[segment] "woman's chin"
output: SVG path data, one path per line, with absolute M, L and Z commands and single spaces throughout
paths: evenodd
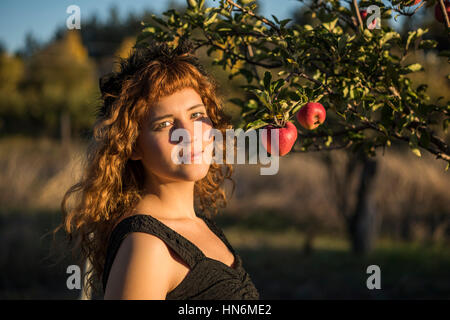
M 209 170 L 210 164 L 200 163 L 192 163 L 188 164 L 181 164 L 180 170 L 182 175 L 185 180 L 193 181 L 197 181 L 203 179 L 207 174 Z

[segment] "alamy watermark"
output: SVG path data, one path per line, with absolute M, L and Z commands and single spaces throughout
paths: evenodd
M 365 8 L 360 8 L 360 10 L 366 10 L 368 14 L 373 13 L 373 14 L 367 16 L 366 25 L 366 27 L 370 30 L 376 29 L 380 29 L 381 27 L 381 14 L 380 7 L 376 5 L 370 5 L 369 7 Z
M 379 266 L 377 265 L 371 265 L 367 267 L 366 272 L 366 273 L 371 275 L 367 278 L 366 285 L 369 290 L 377 289 L 381 289 L 381 270 Z
M 77 265 L 69 265 L 66 270 L 66 273 L 71 275 L 67 277 L 66 284 L 66 285 L 69 290 L 71 290 L 75 289 L 80 290 L 81 288 L 81 270 L 79 266 Z
M 66 13 L 71 15 L 66 19 L 66 25 L 69 30 L 77 29 L 81 29 L 81 10 L 79 6 L 75 5 L 71 5 L 67 7 L 66 12 Z
M 225 157 L 226 163 L 233 164 L 246 164 L 247 149 L 248 151 L 248 164 L 257 164 L 259 159 L 261 164 L 270 166 L 260 168 L 261 175 L 273 175 L 277 173 L 279 169 L 279 130 L 275 129 L 258 129 L 259 138 L 256 130 L 250 130 L 246 131 L 240 129 L 226 129 L 225 137 L 226 153 Z M 202 134 L 202 121 L 194 121 L 194 136 L 198 137 L 202 136 L 202 140 L 195 140 L 193 144 L 193 150 L 191 150 L 192 141 L 188 130 L 181 128 L 175 129 L 171 134 L 171 141 L 178 141 L 182 139 L 173 149 L 171 155 L 171 159 L 176 164 L 205 163 L 212 164 L 210 163 L 224 164 L 224 158 L 223 149 L 224 141 L 223 134 L 219 129 L 211 128 L 206 131 Z M 267 156 L 267 152 L 261 142 L 266 141 L 271 147 L 270 152 L 271 156 Z M 214 142 L 209 143 L 202 151 L 202 141 L 211 141 L 212 137 Z M 270 139 L 268 139 L 268 130 L 271 130 Z M 246 148 L 246 141 L 248 141 L 248 148 Z M 235 157 L 235 150 L 236 149 L 236 160 Z

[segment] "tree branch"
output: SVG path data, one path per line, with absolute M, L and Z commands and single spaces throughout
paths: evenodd
M 438 137 L 433 134 L 428 132 L 430 135 L 430 140 L 437 148 L 437 149 L 430 146 L 426 146 L 419 141 L 419 146 L 433 154 L 436 155 L 436 159 L 442 159 L 450 163 L 450 149 L 448 145 L 442 140 Z M 402 141 L 409 142 L 411 138 L 403 136 L 393 130 L 392 132 L 388 132 L 389 135 L 397 139 Z M 364 119 L 359 119 L 364 123 L 373 129 L 381 133 L 385 134 L 385 132 L 379 128 L 376 124 Z M 361 116 L 349 102 L 347 111 L 348 110 L 358 116 Z M 417 128 L 418 123 L 414 122 L 408 127 L 405 128 L 409 129 L 414 124 Z M 426 127 L 422 127 L 422 129 L 427 130 Z
M 246 53 L 248 53 L 249 57 L 252 58 L 253 58 L 254 54 L 253 55 L 253 50 L 251 44 L 246 43 L 244 42 L 246 45 Z M 256 65 L 252 64 L 253 71 L 258 82 L 260 81 L 260 78 L 257 70 Z
M 284 65 L 281 62 L 272 64 L 267 64 L 257 61 L 252 60 L 245 56 L 240 55 L 233 52 L 226 48 L 224 48 L 216 44 L 213 39 L 210 38 L 207 34 L 208 33 L 204 33 L 204 34 L 208 41 L 207 42 L 212 46 L 229 54 L 238 59 L 243 60 L 250 64 L 260 66 L 269 69 L 279 68 L 280 67 Z
M 336 145 L 328 147 L 323 146 L 321 145 L 313 144 L 314 148 L 315 149 L 310 149 L 309 147 L 305 148 L 307 150 L 302 150 L 293 148 L 291 151 L 292 152 L 299 152 L 297 153 L 305 152 L 309 152 L 314 151 L 312 152 L 321 151 L 327 151 L 340 149 L 344 149 L 350 147 L 353 143 L 353 141 L 349 140 L 347 142 L 341 145 Z
M 352 20 L 348 20 L 346 16 L 342 14 L 338 11 L 334 10 L 334 8 L 328 8 L 326 5 L 326 3 L 322 3 L 318 5 L 322 8 L 323 8 L 330 13 L 334 13 L 339 15 L 341 19 L 345 21 L 354 31 L 358 31 L 357 30 L 358 25 Z M 308 7 L 311 9 L 318 6 L 314 6 L 312 7 Z M 341 26 L 344 31 L 344 29 L 343 27 L 340 23 L 339 25 Z M 339 21 L 337 22 L 339 23 Z
M 439 2 L 443 17 L 447 28 L 450 28 L 450 24 L 449 19 L 447 12 L 446 7 L 443 0 L 438 0 Z
M 343 130 L 333 132 L 330 134 L 326 132 L 322 132 L 302 133 L 299 129 L 298 131 L 298 135 L 299 137 L 308 138 L 317 138 L 330 136 L 335 137 L 345 135 L 349 132 L 358 132 L 367 129 L 371 128 L 368 124 L 360 126 L 356 127 L 356 126 L 350 128 L 342 129 Z
M 261 17 L 257 15 L 250 10 L 248 10 L 242 7 L 231 0 L 226 0 L 229 4 L 237 8 L 243 12 L 248 14 L 253 17 L 259 20 L 268 25 L 275 30 L 281 37 L 281 31 L 275 24 L 263 17 Z
M 363 32 L 363 22 L 360 14 L 358 5 L 357 0 L 353 0 L 353 4 L 357 18 L 359 27 L 358 31 Z

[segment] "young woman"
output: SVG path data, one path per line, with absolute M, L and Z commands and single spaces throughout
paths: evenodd
M 218 212 L 218 206 L 226 206 L 226 196 L 221 186 L 225 179 L 231 180 L 232 166 L 210 161 L 213 155 L 213 148 L 207 148 L 215 140 L 209 138 L 208 131 L 213 128 L 225 133 L 230 124 L 222 109 L 221 101 L 216 94 L 217 84 L 206 72 L 192 53 L 192 45 L 188 40 L 182 42 L 172 51 L 167 45 L 153 43 L 147 48 L 134 49 L 129 58 L 121 61 L 120 71 L 104 77 L 100 80 L 103 102 L 98 114 L 86 160 L 86 168 L 81 180 L 67 191 L 62 202 L 64 217 L 63 225 L 74 245 L 73 250 L 81 250 L 81 256 L 93 265 L 88 275 L 88 285 L 102 282 L 105 299 L 259 299 L 259 294 L 248 273 L 244 270 L 241 257 L 235 252 L 222 231 L 213 221 L 212 216 Z M 189 156 L 193 161 L 200 156 L 201 162 L 181 163 L 173 161 L 174 150 L 181 142 L 192 146 Z M 188 141 L 173 139 L 174 129 L 184 129 L 189 135 Z M 194 154 L 194 143 L 201 146 L 201 155 Z M 68 199 L 77 193 L 73 207 L 69 208 Z M 201 131 L 194 132 L 194 124 L 200 124 Z

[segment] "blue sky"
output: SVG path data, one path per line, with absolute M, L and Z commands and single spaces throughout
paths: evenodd
M 23 45 L 26 33 L 31 32 L 39 41 L 47 41 L 52 37 L 57 26 L 63 26 L 69 14 L 66 13 L 67 7 L 73 4 L 79 6 L 81 10 L 81 18 L 90 16 L 96 12 L 102 19 L 107 16 L 110 7 L 116 6 L 124 17 L 128 12 L 132 11 L 137 13 L 146 8 L 158 13 L 166 12 L 169 1 L 165 0 L 124 0 L 120 1 L 114 0 L 41 0 L 37 1 L 13 0 L 0 0 L 0 41 L 6 48 L 9 52 L 14 52 Z M 267 0 L 261 2 L 261 9 L 263 14 L 269 16 L 273 14 L 281 19 L 289 17 L 292 11 L 301 6 L 301 2 L 294 0 Z M 218 6 L 219 1 L 207 0 L 206 4 L 212 6 Z M 186 0 L 174 0 L 175 3 L 185 4 Z
M 73 4 L 79 6 L 81 10 L 81 24 L 84 17 L 88 17 L 95 13 L 102 19 L 106 17 L 111 7 L 116 6 L 123 17 L 130 11 L 137 13 L 147 8 L 157 13 L 161 13 L 167 10 L 168 0 L 54 0 L 0 0 L 0 42 L 5 46 L 8 51 L 13 52 L 23 46 L 26 32 L 31 32 L 40 41 L 48 41 L 53 35 L 57 26 L 64 26 L 66 20 L 69 15 L 66 12 L 67 7 Z M 281 20 L 291 17 L 292 13 L 303 4 L 297 0 L 261 0 L 261 12 L 264 16 L 271 17 L 272 14 Z M 206 0 L 207 6 L 219 6 L 219 0 Z M 185 4 L 186 0 L 172 0 L 176 3 Z

